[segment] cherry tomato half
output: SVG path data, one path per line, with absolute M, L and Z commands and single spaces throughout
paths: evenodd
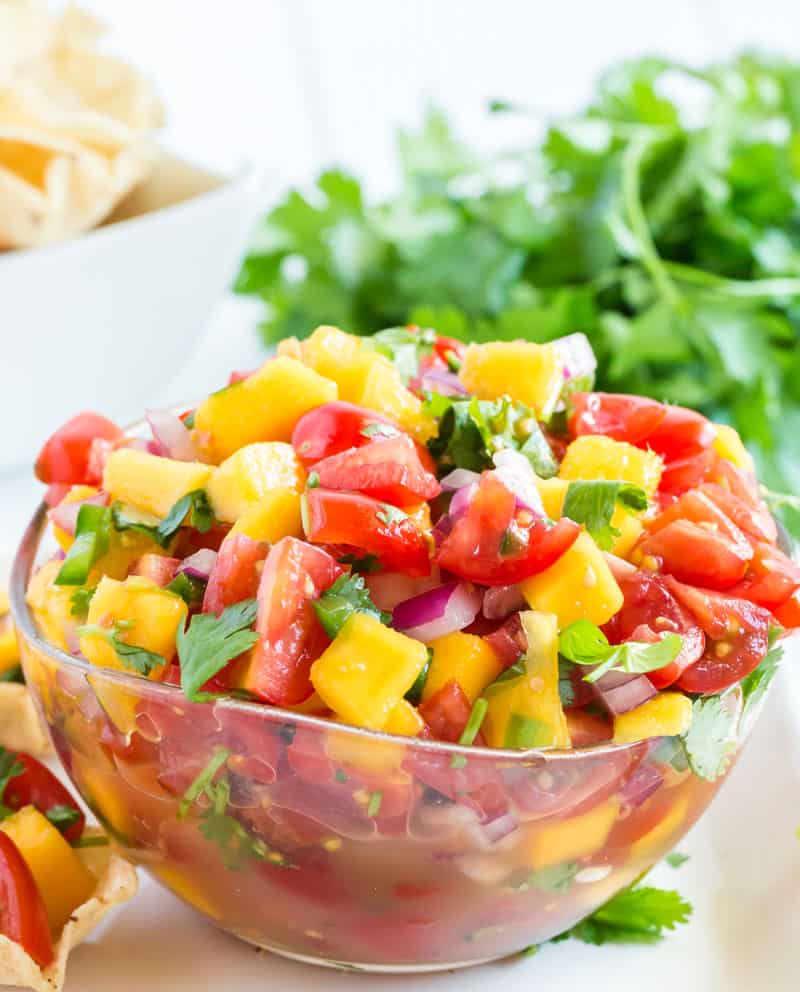
M 36 459 L 35 472 L 38 479 L 47 484 L 57 483 L 74 485 L 86 483 L 90 451 L 93 440 L 99 439 L 112 442 L 124 436 L 122 430 L 105 417 L 91 412 L 83 412 L 70 419 L 47 440 Z
M 419 706 L 419 711 L 435 739 L 452 743 L 457 743 L 462 734 L 469 719 L 471 711 L 471 705 L 467 697 L 455 679 L 451 679 L 426 701 Z
M 575 437 L 586 434 L 600 434 L 635 445 L 648 438 L 663 420 L 666 412 L 663 405 L 654 400 L 633 395 L 596 392 L 574 393 L 571 399 L 574 411 L 570 421 L 570 432 Z
M 355 447 L 360 447 L 367 444 L 376 437 L 380 436 L 383 428 L 401 434 L 400 429 L 394 421 L 374 411 L 343 401 L 333 401 L 321 405 L 311 410 L 299 419 L 292 434 L 292 444 L 298 457 L 308 467 L 323 459 Z

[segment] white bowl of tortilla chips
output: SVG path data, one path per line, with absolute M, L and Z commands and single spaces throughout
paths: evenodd
M 101 29 L 96 20 L 70 8 L 58 15 L 34 0 L 0 0 L 0 425 L 0 469 L 30 463 L 44 439 L 66 418 L 82 409 L 100 409 L 123 422 L 152 400 L 188 359 L 215 301 L 229 286 L 260 200 L 260 178 L 250 169 L 230 180 L 164 154 L 153 140 L 164 115 L 154 88 L 135 69 L 97 49 Z

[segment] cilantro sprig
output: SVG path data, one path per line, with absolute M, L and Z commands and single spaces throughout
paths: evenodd
M 181 687 L 188 700 L 199 702 L 207 698 L 199 690 L 207 681 L 218 673 L 227 663 L 253 646 L 258 639 L 257 633 L 251 629 L 256 618 L 257 604 L 256 599 L 247 599 L 228 607 L 219 615 L 199 613 L 194 615 L 186 629 L 179 628 L 177 634 L 177 647 L 181 671 Z
M 634 884 L 620 892 L 589 916 L 564 933 L 554 938 L 555 943 L 573 937 L 589 944 L 599 945 L 614 943 L 654 944 L 663 939 L 667 931 L 673 931 L 678 925 L 687 923 L 693 911 L 691 905 L 678 892 L 639 884 Z
M 631 514 L 646 510 L 648 505 L 647 495 L 641 487 L 620 481 L 592 480 L 590 481 L 570 481 L 563 504 L 562 515 L 586 526 L 587 530 L 601 549 L 609 551 L 613 547 L 614 539 L 620 536 L 621 532 L 617 527 L 612 526 L 611 520 L 618 505 Z
M 350 616 L 356 612 L 363 612 L 386 624 L 390 623 L 391 615 L 378 609 L 373 602 L 362 575 L 354 574 L 340 576 L 313 604 L 317 616 L 329 637 L 335 638 Z
M 216 520 L 205 490 L 199 489 L 187 493 L 174 504 L 166 516 L 158 525 L 155 536 L 158 542 L 163 546 L 167 544 L 183 525 L 187 524 L 202 533 L 207 533 L 214 525 Z
M 2 803 L 3 796 L 8 785 L 12 778 L 22 775 L 25 770 L 24 766 L 18 759 L 18 755 L 14 752 L 8 750 L 0 745 L 0 820 L 4 819 L 14 812 Z
M 586 666 L 595 666 L 591 672 L 584 676 L 584 681 L 595 682 L 611 669 L 632 674 L 646 673 L 662 668 L 676 659 L 682 647 L 682 637 L 673 633 L 668 633 L 660 640 L 652 643 L 631 641 L 616 645 L 611 645 L 602 630 L 589 620 L 581 619 L 571 624 L 562 631 L 559 641 L 559 653 L 570 662 Z
M 130 620 L 122 620 L 109 627 L 105 627 L 95 624 L 88 624 L 78 627 L 76 631 L 79 637 L 92 637 L 102 639 L 113 648 L 122 664 L 127 668 L 145 677 L 149 676 L 155 668 L 166 666 L 166 659 L 161 655 L 129 642 L 123 639 L 135 626 L 135 622 Z

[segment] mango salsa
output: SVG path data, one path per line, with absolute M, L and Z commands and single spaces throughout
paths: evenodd
M 103 475 L 103 487 L 110 497 L 160 518 L 165 517 L 176 502 L 189 492 L 205 488 L 211 479 L 212 467 L 201 463 L 176 461 L 131 448 L 121 448 L 108 455 Z
M 601 479 L 626 482 L 642 487 L 649 496 L 653 496 L 659 484 L 663 467 L 662 459 L 652 451 L 646 451 L 629 444 L 599 435 L 585 435 L 577 438 L 569 444 L 559 470 L 559 478 L 569 480 L 582 480 Z
M 289 489 L 299 494 L 305 482 L 305 473 L 291 445 L 283 442 L 257 442 L 243 447 L 230 456 L 214 471 L 206 489 L 216 518 L 224 522 L 235 522 L 247 512 L 257 507 L 277 489 Z
M 240 533 L 254 540 L 274 543 L 286 536 L 302 537 L 301 496 L 295 489 L 279 487 L 264 494 L 258 503 L 245 510 L 237 519 L 232 529 L 232 533 Z
M 433 655 L 422 695 L 423 703 L 431 698 L 451 679 L 455 679 L 471 704 L 500 673 L 502 666 L 495 652 L 486 640 L 476 635 L 456 632 L 434 640 L 430 645 Z
M 661 736 L 676 736 L 684 733 L 688 730 L 692 720 L 692 701 L 680 692 L 663 691 L 638 707 L 614 718 L 614 743 L 623 744 Z
M 535 412 L 540 419 L 547 419 L 553 411 L 563 386 L 563 364 L 554 345 L 519 341 L 468 345 L 459 376 L 468 391 L 482 399 L 495 399 L 506 395 L 524 404 Z

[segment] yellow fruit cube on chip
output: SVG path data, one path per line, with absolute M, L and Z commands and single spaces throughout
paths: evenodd
M 488 707 L 482 730 L 489 746 L 503 748 L 570 747 L 570 738 L 558 688 L 558 630 L 556 617 L 552 614 L 526 611 L 519 614 L 527 639 L 528 649 L 522 662 L 523 674 L 498 683 L 486 691 Z
M 658 487 L 663 467 L 662 459 L 653 452 L 640 449 L 632 445 L 599 435 L 584 435 L 578 437 L 568 446 L 557 475 L 562 479 L 573 480 L 596 480 L 623 481 L 643 488 L 651 498 Z
M 755 470 L 754 460 L 744 445 L 738 432 L 732 427 L 726 424 L 714 424 L 717 434 L 713 446 L 717 453 L 738 468 L 751 472 Z
M 634 709 L 614 718 L 614 742 L 618 744 L 630 743 L 655 737 L 680 735 L 688 730 L 692 720 L 692 701 L 682 693 L 675 691 L 663 691 Z
M 96 888 L 97 882 L 56 827 L 51 824 L 42 813 L 32 806 L 26 806 L 0 823 L 0 829 L 13 841 L 29 868 L 43 899 L 53 935 L 59 935 L 74 910 L 90 898 Z
M 123 581 L 102 577 L 89 605 L 87 624 L 110 628 L 115 624 L 132 622 L 131 626 L 120 633 L 120 639 L 128 643 L 162 656 L 168 663 L 175 654 L 177 629 L 185 622 L 188 607 L 181 597 L 162 588 L 144 577 L 132 576 Z M 100 667 L 122 670 L 128 669 L 111 644 L 100 635 L 88 634 L 80 638 L 80 650 L 90 662 Z M 156 666 L 148 677 L 155 680 L 163 678 L 166 666 Z
M 551 344 L 539 344 L 522 341 L 469 344 L 458 376 L 468 391 L 482 399 L 495 399 L 506 395 L 528 406 L 540 419 L 547 419 L 554 410 L 563 386 L 563 363 L 556 348 Z
M 433 654 L 422 696 L 423 702 L 428 700 L 451 679 L 455 680 L 472 704 L 487 686 L 500 674 L 502 666 L 496 654 L 488 642 L 478 636 L 457 632 L 438 638 L 429 644 Z
M 529 835 L 525 843 L 528 864 L 536 871 L 588 857 L 602 849 L 606 842 L 619 814 L 619 804 L 615 799 L 609 801 L 582 814 L 555 823 L 545 822 L 541 824 L 533 823 L 529 829 Z
M 275 543 L 284 536 L 302 537 L 301 496 L 295 489 L 283 488 L 276 488 L 267 493 L 257 504 L 244 512 L 233 526 L 231 533 L 240 533 L 254 540 Z
M 338 390 L 335 382 L 324 377 L 302 362 L 286 356 L 279 356 L 266 362 L 261 369 L 246 379 L 210 395 L 197 409 L 194 423 L 196 431 L 210 437 L 210 447 L 216 459 L 222 461 L 244 446 L 259 441 L 290 441 L 293 428 L 302 415 L 317 406 L 337 399 Z
M 166 517 L 173 505 L 187 493 L 200 489 L 205 489 L 211 478 L 212 467 L 198 462 L 182 462 L 134 449 L 124 448 L 112 452 L 107 459 L 103 475 L 103 489 L 108 492 L 111 498 L 151 514 L 160 519 Z
M 427 659 L 427 649 L 424 644 L 383 625 L 378 619 L 363 613 L 354 613 L 348 619 L 333 642 L 311 666 L 311 680 L 317 692 L 327 706 L 348 723 L 376 730 L 385 729 L 392 712 L 415 681 Z
M 522 594 L 532 609 L 557 615 L 559 630 L 579 619 L 587 619 L 598 625 L 606 623 L 622 606 L 623 596 L 602 552 L 588 533 L 582 531 L 571 548 L 546 570 L 519 583 Z
M 215 515 L 221 521 L 234 522 L 267 498 L 272 491 L 282 488 L 300 492 L 304 486 L 306 474 L 291 445 L 284 442 L 257 442 L 243 447 L 230 456 L 214 471 L 207 487 L 208 496 Z

